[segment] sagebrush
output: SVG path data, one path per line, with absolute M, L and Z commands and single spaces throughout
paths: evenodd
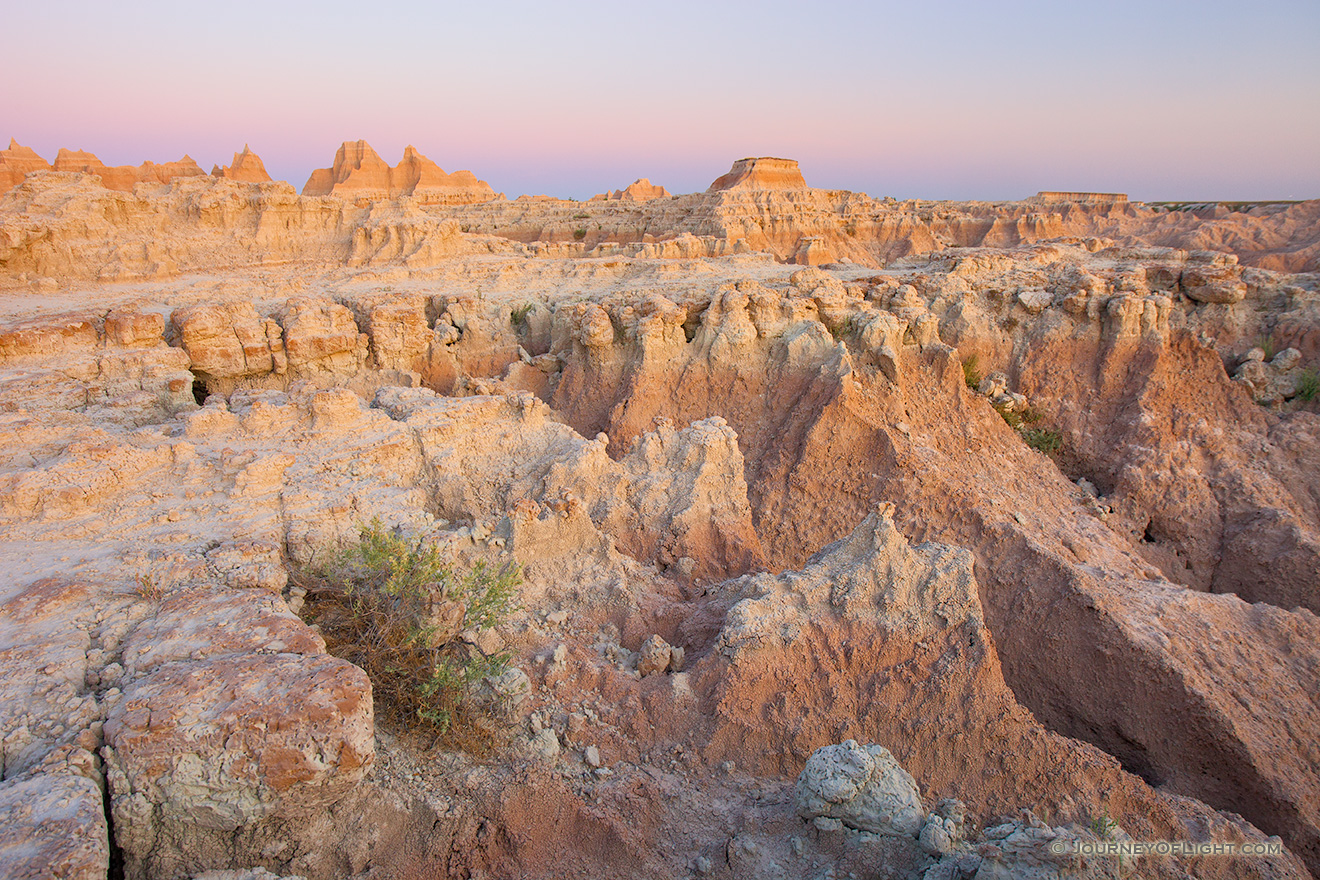
M 982 380 L 982 376 L 979 369 L 979 360 L 978 355 L 972 354 L 967 359 L 962 362 L 963 371 L 965 383 L 970 390 L 977 391 Z
M 360 529 L 358 543 L 338 553 L 325 564 L 297 573 L 308 592 L 308 613 L 319 626 L 331 653 L 357 665 L 368 674 L 380 709 L 409 725 L 431 732 L 461 748 L 480 747 L 478 732 L 487 728 L 472 714 L 479 711 L 469 698 L 477 683 L 506 669 L 509 658 L 503 653 L 486 653 L 462 635 L 498 625 L 514 608 L 522 573 L 514 563 L 495 568 L 479 563 L 460 573 L 447 566 L 436 549 L 419 540 L 409 539 L 374 520 Z
M 1306 403 L 1314 401 L 1320 394 L 1320 373 L 1314 368 L 1310 368 L 1303 371 L 1296 381 L 1296 396 Z

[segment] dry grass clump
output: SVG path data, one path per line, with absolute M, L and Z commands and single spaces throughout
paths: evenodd
M 405 538 L 375 520 L 360 529 L 359 542 L 317 568 L 299 570 L 294 575 L 308 593 L 307 615 L 319 626 L 330 652 L 362 668 L 370 678 L 379 709 L 409 727 L 434 734 L 447 744 L 473 751 L 483 751 L 491 726 L 478 716 L 486 709 L 471 698 L 476 685 L 506 669 L 509 657 L 503 653 L 487 654 L 465 636 L 497 625 L 513 610 L 521 573 L 515 563 L 493 569 L 480 563 L 461 573 L 446 567 L 435 548 Z

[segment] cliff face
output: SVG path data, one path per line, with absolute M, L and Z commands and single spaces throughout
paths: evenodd
M 715 192 L 739 190 L 770 191 L 807 189 L 807 185 L 795 160 L 765 157 L 736 160 L 729 172 L 716 179 L 706 192 Z
M 22 182 L 27 173 L 34 171 L 49 171 L 52 167 L 31 148 L 21 146 L 12 137 L 8 149 L 0 150 L 0 192 L 4 192 Z
M 246 145 L 242 151 L 234 154 L 232 164 L 228 166 L 214 166 L 211 173 L 212 176 L 243 182 L 258 183 L 269 183 L 271 179 L 261 159 Z
M 457 223 L 424 214 L 416 205 L 385 204 L 377 208 L 360 208 L 346 201 L 301 198 L 286 183 L 250 184 L 219 177 L 190 175 L 172 182 L 165 191 L 148 197 L 104 188 L 92 175 L 35 176 L 0 198 L 0 265 L 5 272 L 106 281 L 166 278 L 218 263 L 233 267 L 308 260 L 367 266 L 387 261 L 412 259 L 433 262 L 461 249 Z
M 590 201 L 612 201 L 641 202 L 659 198 L 667 198 L 672 196 L 665 187 L 653 184 L 646 178 L 640 178 L 621 190 L 615 190 L 593 196 Z
M 410 145 L 397 166 L 391 167 L 364 141 L 342 143 L 330 168 L 313 171 L 302 191 L 302 195 L 315 196 L 331 195 L 356 199 L 386 199 L 409 196 L 421 204 L 440 205 L 458 205 L 479 203 L 495 199 L 495 193 L 485 181 L 479 181 L 469 170 L 448 174 Z
M 106 166 L 94 155 L 85 151 L 76 151 L 60 148 L 52 167 L 54 171 L 82 173 L 98 176 L 105 188 L 123 192 L 131 192 L 137 183 L 168 183 L 177 178 L 205 176 L 205 172 L 187 155 L 177 161 L 160 164 L 145 161 L 139 166 Z

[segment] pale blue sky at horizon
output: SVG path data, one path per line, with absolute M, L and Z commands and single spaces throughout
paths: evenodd
M 677 193 L 702 190 L 741 156 L 772 155 L 798 159 L 810 185 L 902 197 L 1011 200 L 1044 189 L 1124 191 L 1139 199 L 1296 199 L 1320 197 L 1320 1 L 1227 2 L 997 3 L 668 3 L 652 7 L 594 2 L 462 4 L 403 2 L 377 8 L 340 2 L 232 2 L 217 6 L 156 2 L 108 5 L 78 2 L 23 5 L 8 11 L 8 86 L 0 95 L 1 130 L 51 160 L 59 147 L 88 149 L 110 165 L 175 159 L 187 152 L 208 170 L 248 142 L 274 176 L 300 188 L 313 168 L 328 166 L 340 141 L 365 139 L 392 165 L 410 143 L 447 170 L 469 169 L 500 191 L 583 198 L 645 176 Z

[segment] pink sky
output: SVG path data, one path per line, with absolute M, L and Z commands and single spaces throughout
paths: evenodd
M 341 3 L 238 3 L 208 8 L 179 4 L 25 4 L 6 14 L 12 35 L 0 112 L 10 134 L 51 160 L 58 146 L 89 149 L 110 165 L 171 160 L 187 152 L 208 170 L 249 142 L 273 174 L 300 187 L 313 168 L 328 165 L 340 141 L 365 138 L 392 164 L 409 142 L 447 170 L 469 169 L 511 197 L 527 192 L 582 198 L 645 176 L 678 192 L 701 190 L 743 155 L 796 157 L 811 185 L 903 197 L 1008 199 L 1047 189 L 1124 191 L 1143 199 L 1320 198 L 1320 5 L 1310 0 L 1242 5 L 1218 2 L 1110 3 L 1072 10 L 1072 4 L 1027 2 L 912 4 L 672 3 L 649 7 L 615 3 L 395 4 L 373 17 L 369 6 Z

